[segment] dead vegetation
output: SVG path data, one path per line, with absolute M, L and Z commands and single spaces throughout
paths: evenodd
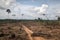
M 22 21 L 18 22 L 10 22 L 12 23 L 8 22 L 2 23 L 0 21 L 0 40 L 29 40 L 29 39 L 28 35 L 24 29 L 23 30 L 22 23 L 24 25 L 32 31 L 35 33 L 31 34 L 32 38 L 35 38 L 32 40 L 36 40 L 39 38 L 40 40 L 42 38 L 42 40 L 60 40 L 60 21 L 55 21 L 57 22 L 53 21 L 55 22 L 48 21 L 50 22 L 42 21 Z M 40 38 L 40 37 L 41 37 L 41 38 Z M 36 39 L 36 38 L 37 38 L 37 39 Z

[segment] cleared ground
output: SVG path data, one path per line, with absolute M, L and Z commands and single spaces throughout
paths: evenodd
M 0 40 L 31 40 L 30 37 L 32 38 L 32 40 L 60 40 L 60 21 L 14 21 L 14 22 L 13 21 L 11 22 L 9 21 L 9 22 L 0 22 Z M 27 27 L 24 29 L 24 27 L 23 26 Z M 27 28 L 27 31 L 26 31 L 26 28 Z M 28 30 L 30 30 L 29 32 Z M 32 31 L 31 33 L 30 31 Z M 28 35 L 30 35 L 30 37 Z M 27 31 L 28 31 L 28 34 Z M 33 33 L 32 33 L 33 32 Z

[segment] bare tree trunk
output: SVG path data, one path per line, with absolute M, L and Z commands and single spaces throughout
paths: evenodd
M 28 34 L 29 40 L 33 40 L 33 37 L 32 39 L 31 35 L 33 32 L 23 25 L 22 25 L 27 34 Z
M 32 31 L 25 26 L 23 24 L 22 26 L 28 35 L 29 39 L 30 40 L 46 40 L 42 37 L 35 37 L 37 36 L 33 37 L 31 36 L 33 33 L 33 31 Z

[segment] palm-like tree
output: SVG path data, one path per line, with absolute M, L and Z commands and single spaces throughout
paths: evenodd
M 11 11 L 12 10 L 8 9 L 6 11 L 8 14 L 8 19 L 9 17 L 9 13 L 11 13 Z
M 22 16 L 24 15 L 23 13 Z
M 12 16 L 16 16 L 14 13 Z
M 8 9 L 5 11 L 9 13 L 8 14 L 12 12 L 10 11 L 12 10 Z
M 47 14 L 41 14 L 47 18 L 47 20 L 49 20 L 47 16 L 45 15 Z
M 24 14 L 20 14 L 22 15 L 22 20 L 24 15 Z

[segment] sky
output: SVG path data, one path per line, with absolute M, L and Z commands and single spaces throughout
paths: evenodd
M 60 0 L 1 0 L 0 3 L 0 19 L 36 19 L 40 18 L 44 20 L 48 19 L 51 20 L 57 20 L 58 18 L 59 16 L 60 18 Z M 7 14 L 9 13 L 5 11 L 8 9 L 12 10 L 11 11 L 11 13 Z M 43 15 L 44 14 L 46 15 Z

